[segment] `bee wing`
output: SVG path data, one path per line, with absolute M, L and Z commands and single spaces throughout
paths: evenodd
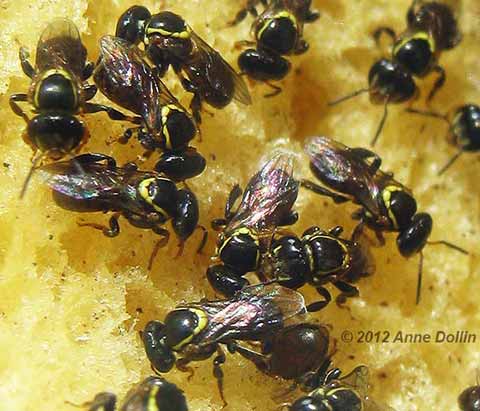
M 360 394 L 363 398 L 364 411 L 395 411 L 394 409 L 388 406 L 383 404 L 379 404 L 372 400 L 368 393 L 370 388 L 369 379 L 369 371 L 366 366 L 362 365 L 355 368 L 352 372 L 345 376 L 340 379 L 341 384 L 348 387 L 352 388 Z
M 245 288 L 228 301 L 207 303 L 202 304 L 203 308 L 210 312 L 208 328 L 202 338 L 201 345 L 207 345 L 225 339 L 231 338 L 253 340 L 263 335 L 268 334 L 283 327 L 287 321 L 306 313 L 305 301 L 302 295 L 293 290 L 276 285 L 269 285 L 259 284 Z
M 82 78 L 82 74 L 86 61 L 87 54 L 86 49 L 82 43 L 78 29 L 73 22 L 67 19 L 56 19 L 49 24 L 43 31 L 37 44 L 36 55 L 36 65 L 37 71 L 44 71 L 50 69 L 58 69 L 62 68 L 74 74 L 79 78 Z
M 113 169 L 97 163 L 85 165 L 77 162 L 73 160 L 58 162 L 39 167 L 38 172 L 45 184 L 57 192 L 76 200 L 96 200 L 100 199 L 107 200 L 117 195 L 121 192 L 126 180 L 127 176 L 121 167 Z
M 162 106 L 173 102 L 178 103 L 145 60 L 143 52 L 137 47 L 120 38 L 112 36 L 103 36 L 100 41 L 101 57 L 94 73 L 94 79 L 101 92 L 117 104 L 143 117 L 146 124 L 151 130 L 156 130 L 160 127 Z
M 311 161 L 310 165 L 316 177 L 329 188 L 348 196 L 366 208 L 375 215 L 380 214 L 380 207 L 377 200 L 379 192 L 379 188 L 370 170 L 369 165 L 364 159 L 359 157 L 348 147 L 338 142 L 327 137 L 314 137 L 309 140 L 305 146 L 305 150 Z
M 289 212 L 295 203 L 298 193 L 299 182 L 293 178 L 294 159 L 292 155 L 286 154 L 278 154 L 268 161 L 259 172 L 252 177 L 246 187 L 238 210 L 227 228 L 227 232 L 242 226 L 253 227 L 259 230 L 268 230 L 275 227 L 279 224 L 281 218 Z
M 209 63 L 207 69 L 207 77 L 210 83 L 214 84 L 218 83 L 219 79 L 228 78 L 233 81 L 233 98 L 237 101 L 243 104 L 248 105 L 252 104 L 252 100 L 246 84 L 242 78 L 223 58 L 219 53 L 194 32 L 190 28 L 192 39 L 197 48 L 203 51 L 209 60 Z

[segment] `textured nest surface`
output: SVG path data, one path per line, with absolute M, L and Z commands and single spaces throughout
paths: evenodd
M 83 403 L 105 389 L 123 395 L 132 385 L 151 373 L 137 333 L 151 318 L 161 318 L 178 303 L 213 296 L 204 275 L 216 243 L 212 235 L 203 256 L 194 253 L 201 234 L 195 233 L 181 258 L 175 260 L 176 240 L 160 252 L 150 273 L 146 267 L 156 237 L 152 232 L 138 230 L 121 220 L 121 235 L 111 240 L 95 230 L 77 227 L 79 216 L 54 206 L 49 191 L 34 179 L 23 202 L 17 197 L 30 165 L 31 151 L 21 138 L 25 123 L 8 108 L 8 94 L 26 91 L 30 82 L 21 72 L 17 56 L 20 44 L 33 51 L 42 28 L 54 17 L 68 16 L 78 25 L 92 61 L 98 56 L 96 41 L 103 34 L 114 32 L 117 17 L 134 2 L 121 0 L 112 1 L 8 0 L 1 1 L 0 66 L 0 119 L 1 151 L 0 180 L 0 368 L 2 375 L 0 398 L 4 410 L 74 410 L 64 402 Z M 397 252 L 394 235 L 388 236 L 386 247 L 371 249 L 376 262 L 376 274 L 359 282 L 361 296 L 349 302 L 351 313 L 332 304 L 313 319 L 330 324 L 338 341 L 335 364 L 347 371 L 363 362 L 370 367 L 374 398 L 399 410 L 455 409 L 457 393 L 473 382 L 480 359 L 478 344 L 346 344 L 339 338 L 344 330 L 432 333 L 466 330 L 480 335 L 478 264 L 479 226 L 478 178 L 480 167 L 478 155 L 464 155 L 443 178 L 437 178 L 438 169 L 456 152 L 444 141 L 445 127 L 442 122 L 408 115 L 401 107 L 393 107 L 377 151 L 384 159 L 384 169 L 394 171 L 398 179 L 413 189 L 420 209 L 430 212 L 435 220 L 431 239 L 445 239 L 471 250 L 468 257 L 439 246 L 426 248 L 422 305 L 414 306 L 417 259 L 404 260 Z M 326 102 L 364 85 L 370 64 L 380 55 L 369 33 L 382 24 L 403 30 L 408 0 L 318 0 L 313 5 L 323 13 L 321 19 L 304 29 L 311 47 L 308 53 L 292 59 L 294 70 L 282 84 L 284 92 L 276 98 L 264 99 L 265 85 L 250 85 L 254 104 L 249 107 L 234 105 L 204 117 L 203 141 L 195 145 L 208 159 L 208 170 L 190 183 L 201 203 L 201 223 L 207 226 L 212 218 L 221 216 L 226 194 L 235 182 L 245 183 L 271 151 L 280 147 L 298 153 L 297 175 L 309 175 L 302 147 L 305 136 L 328 135 L 350 145 L 367 146 L 381 117 L 381 108 L 370 105 L 366 95 L 331 109 Z M 460 46 L 441 57 L 449 77 L 433 106 L 442 112 L 466 101 L 479 102 L 479 1 L 464 0 L 457 3 L 464 38 Z M 239 0 L 172 0 L 162 2 L 147 1 L 143 4 L 155 11 L 163 6 L 183 16 L 199 34 L 235 64 L 235 41 L 249 38 L 249 19 L 235 28 L 224 27 L 239 8 Z M 272 395 L 286 384 L 260 375 L 252 364 L 230 355 L 225 366 L 225 393 L 231 410 L 274 409 Z M 305 227 L 315 224 L 327 228 L 341 223 L 348 232 L 353 228 L 351 205 L 338 206 L 302 191 L 297 206 L 301 219 L 294 229 L 299 235 Z M 197 364 L 193 380 L 174 370 L 167 377 L 186 391 L 192 411 L 222 408 L 209 360 Z M 113 155 L 120 163 L 135 159 L 140 152 L 139 146 L 108 145 L 106 141 L 121 134 L 126 124 L 111 122 L 103 113 L 85 117 L 91 136 L 83 151 L 98 151 Z M 167 81 L 173 92 L 188 105 L 188 98 L 172 75 Z M 88 221 L 105 222 L 106 215 L 86 215 Z M 317 297 L 311 288 L 303 288 L 307 301 Z M 432 77 L 421 82 L 423 94 L 432 85 Z

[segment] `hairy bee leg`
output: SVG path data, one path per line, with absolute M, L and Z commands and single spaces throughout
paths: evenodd
M 147 267 L 149 271 L 152 269 L 153 263 L 157 255 L 159 250 L 164 247 L 168 244 L 170 234 L 169 231 L 163 228 L 158 226 L 154 226 L 152 230 L 156 234 L 162 237 L 155 244 L 149 259 L 148 265 Z
M 264 81 L 264 83 L 274 90 L 273 91 L 264 95 L 265 98 L 271 98 L 276 96 L 282 92 L 283 91 L 281 87 L 273 84 L 272 83 L 268 81 Z
M 348 308 L 344 306 L 344 305 L 348 298 L 356 297 L 360 294 L 358 288 L 351 285 L 343 281 L 338 281 L 333 283 L 333 284 L 337 289 L 341 291 L 341 293 L 337 296 L 335 301 L 338 307 L 341 308 Z
M 392 45 L 394 43 L 396 39 L 396 35 L 395 31 L 391 28 L 386 26 L 382 26 L 378 28 L 372 33 L 372 37 L 374 38 L 376 44 L 380 49 L 380 42 L 382 35 L 387 35 L 390 39 L 392 41 Z
M 9 100 L 10 107 L 13 112 L 17 115 L 23 118 L 26 123 L 28 123 L 29 119 L 27 115 L 23 110 L 18 103 L 19 102 L 27 102 L 28 98 L 27 94 L 21 93 L 17 93 L 19 94 L 14 94 L 10 95 Z
M 317 292 L 325 299 L 323 301 L 319 301 L 312 303 L 307 306 L 307 311 L 310 312 L 316 312 L 321 310 L 327 306 L 331 300 L 331 296 L 327 289 L 323 287 L 316 287 Z
M 29 54 L 27 50 L 23 47 L 22 46 L 19 50 L 19 59 L 21 64 L 22 70 L 26 76 L 30 77 L 28 78 L 33 78 L 35 74 L 35 71 L 32 65 L 29 61 L 28 58 L 29 58 Z
M 223 408 L 227 406 L 228 404 L 225 399 L 224 395 L 224 391 L 223 382 L 224 374 L 221 367 L 226 361 L 226 356 L 224 351 L 219 344 L 217 347 L 217 355 L 213 361 L 213 374 L 217 381 L 218 390 L 223 403 Z

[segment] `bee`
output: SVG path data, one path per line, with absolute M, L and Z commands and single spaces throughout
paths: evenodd
M 200 174 L 205 167 L 205 160 L 197 151 L 192 148 L 187 149 L 189 143 L 197 133 L 197 126 L 193 118 L 180 104 L 158 77 L 152 68 L 147 64 L 141 51 L 135 46 L 120 38 L 111 36 L 103 36 L 100 41 L 100 49 L 101 55 L 94 72 L 93 78 L 100 91 L 113 102 L 137 115 L 128 119 L 139 126 L 128 129 L 119 141 L 126 144 L 135 131 L 139 141 L 147 151 L 165 150 L 157 166 L 158 169 L 183 180 L 194 175 Z M 171 170 L 173 159 L 181 159 L 182 164 Z
M 122 411 L 167 411 L 171 410 L 182 411 L 188 411 L 187 403 L 183 391 L 179 389 L 176 385 L 160 377 L 152 376 L 147 378 L 129 391 L 124 400 L 120 409 Z M 85 404 L 88 408 L 88 411 L 116 411 L 117 398 L 115 394 L 107 392 L 103 392 L 96 395 L 92 401 Z
M 468 252 L 446 241 L 428 241 L 433 225 L 433 220 L 429 214 L 423 212 L 417 213 L 417 203 L 411 191 L 395 179 L 392 173 L 386 173 L 380 170 L 381 159 L 375 152 L 362 148 L 350 148 L 338 142 L 326 137 L 314 137 L 308 141 L 305 148 L 310 160 L 311 171 L 322 184 L 322 187 L 308 180 L 302 180 L 302 186 L 318 194 L 330 197 L 337 203 L 350 201 L 361 206 L 351 217 L 360 221 L 354 231 L 352 238 L 357 239 L 365 225 L 373 230 L 383 246 L 385 242 L 382 232 L 397 232 L 397 247 L 403 257 L 408 258 L 416 254 L 420 256 L 416 299 L 417 305 L 420 300 L 423 260 L 423 249 L 426 244 L 442 244 L 468 255 Z
M 437 78 L 426 100 L 428 104 L 446 81 L 446 72 L 439 64 L 439 58 L 443 51 L 449 50 L 457 46 L 461 40 L 461 35 L 452 9 L 447 5 L 434 1 L 414 0 L 407 14 L 407 29 L 397 37 L 394 30 L 388 27 L 380 27 L 373 34 L 378 45 L 382 34 L 390 36 L 393 42 L 392 55 L 390 59 L 383 58 L 373 64 L 368 75 L 368 88 L 364 88 L 328 104 L 334 105 L 364 93 L 368 91 L 372 104 L 384 104 L 384 111 L 383 115 L 371 144 L 373 147 L 378 140 L 388 115 L 388 105 L 413 101 L 418 95 L 418 90 L 414 77 L 422 78 L 432 73 L 437 73 Z
M 100 230 L 108 237 L 116 237 L 120 232 L 119 217 L 123 216 L 131 224 L 136 227 L 150 230 L 162 237 L 157 243 L 149 262 L 150 269 L 155 255 L 159 248 L 166 245 L 170 235 L 168 230 L 163 227 L 167 221 L 171 220 L 173 230 L 179 239 L 182 245 L 198 226 L 199 213 L 198 202 L 194 193 L 187 189 L 178 189 L 173 181 L 155 172 L 140 171 L 134 163 L 129 163 L 122 167 L 118 166 L 113 158 L 103 154 L 93 153 L 80 155 L 68 161 L 58 162 L 39 167 L 39 171 L 52 191 L 54 202 L 64 209 L 77 212 L 112 212 L 108 226 L 90 223 L 79 223 L 80 226 L 88 226 Z
M 480 375 L 477 371 L 477 378 L 476 385 L 467 388 L 459 395 L 458 400 L 458 404 L 461 410 L 462 411 L 480 411 Z
M 272 242 L 271 250 L 265 259 L 269 272 L 277 279 L 279 284 L 288 288 L 297 289 L 308 283 L 315 287 L 324 300 L 307 305 L 308 312 L 318 311 L 325 307 L 331 300 L 331 295 L 324 285 L 331 282 L 341 292 L 336 298 L 337 305 L 342 306 L 349 297 L 359 296 L 359 290 L 351 284 L 362 278 L 371 274 L 371 269 L 367 255 L 360 245 L 355 241 L 342 238 L 343 227 L 338 226 L 326 231 L 314 226 L 306 230 L 300 238 L 294 235 L 289 234 L 276 239 Z
M 221 294 L 229 297 L 249 283 L 243 276 L 247 273 L 255 271 L 260 267 L 262 253 L 268 249 L 269 243 L 277 227 L 294 224 L 298 218 L 298 214 L 292 210 L 298 194 L 299 182 L 293 178 L 293 156 L 286 154 L 278 154 L 271 159 L 251 178 L 246 187 L 240 203 L 235 210 L 235 204 L 243 193 L 239 185 L 235 185 L 231 191 L 225 206 L 224 218 L 212 221 L 212 228 L 217 231 L 222 230 L 218 238 L 216 256 L 220 260 L 221 264 L 210 266 L 207 271 L 207 278 L 214 289 Z
M 193 93 L 193 97 L 190 107 L 197 122 L 201 122 L 200 114 L 203 101 L 216 109 L 222 109 L 234 100 L 246 105 L 251 104 L 251 98 L 246 85 L 242 79 L 222 57 L 219 53 L 198 36 L 182 17 L 169 11 L 164 11 L 153 15 L 143 6 L 133 6 L 124 13 L 117 22 L 116 35 L 136 45 L 143 43 L 147 55 L 155 65 L 159 74 L 164 75 L 170 65 L 180 79 L 186 91 Z
M 458 149 L 457 153 L 439 170 L 438 175 L 444 174 L 464 152 L 475 152 L 480 150 L 480 108 L 478 105 L 469 103 L 456 108 L 451 114 L 443 114 L 432 111 L 424 111 L 413 109 L 409 109 L 406 111 L 413 113 L 436 118 L 443 120 L 448 124 L 448 130 L 447 139 L 449 143 Z
M 230 352 L 234 352 L 238 341 L 262 341 L 271 335 L 287 326 L 289 321 L 294 321 L 306 312 L 303 296 L 292 290 L 273 284 L 259 284 L 247 287 L 237 293 L 232 299 L 194 302 L 180 305 L 168 313 L 163 322 L 151 321 L 147 324 L 142 334 L 145 351 L 155 372 L 164 373 L 170 371 L 174 365 L 181 371 L 194 373 L 188 365 L 191 361 L 205 360 L 217 353 L 213 361 L 214 373 L 222 400 L 226 404 L 223 392 L 223 374 L 221 367 L 226 358 L 222 345 L 226 346 Z
M 331 355 L 329 352 L 329 331 L 325 326 L 311 323 L 300 323 L 288 326 L 267 338 L 262 342 L 261 351 L 260 353 L 239 344 L 235 347 L 235 351 L 254 363 L 260 371 L 270 376 L 294 381 L 299 384 L 308 384 L 309 379 L 328 361 Z
M 237 43 L 239 45 L 254 46 L 245 50 L 238 56 L 238 64 L 242 72 L 251 78 L 263 82 L 271 87 L 275 91 L 265 96 L 270 97 L 281 93 L 281 88 L 269 82 L 283 79 L 289 73 L 291 66 L 290 62 L 281 56 L 305 54 L 309 47 L 308 43 L 303 39 L 303 28 L 305 23 L 310 23 L 318 19 L 319 13 L 310 10 L 312 0 L 273 0 L 269 2 L 262 2 L 266 9 L 259 16 L 255 7 L 258 1 L 247 1 L 246 7 L 240 11 L 230 25 L 238 24 L 246 16 L 247 12 L 255 16 L 251 31 L 254 41 L 245 41 Z
M 36 166 L 43 158 L 48 157 L 55 160 L 79 149 L 86 139 L 87 132 L 84 124 L 76 115 L 106 111 L 111 118 L 124 118 L 121 113 L 109 107 L 89 102 L 96 94 L 96 87 L 87 83 L 94 66 L 87 62 L 87 51 L 81 40 L 79 32 L 74 23 L 67 19 L 58 19 L 51 22 L 43 31 L 38 41 L 36 49 L 35 68 L 29 61 L 29 53 L 24 47 L 20 48 L 19 57 L 23 73 L 32 80 L 27 93 L 11 94 L 9 101 L 12 111 L 25 120 L 27 127 L 24 138 L 34 151 L 33 164 L 23 186 L 21 196 L 25 193 L 26 188 Z M 18 103 L 28 103 L 33 107 L 34 117 L 30 118 Z
M 319 380 L 317 386 L 308 394 L 299 398 L 290 404 L 283 404 L 282 408 L 286 408 L 290 411 L 344 411 L 348 410 L 357 411 L 394 411 L 391 407 L 374 402 L 369 394 L 369 369 L 365 366 L 358 366 L 349 374 L 342 377 L 341 372 L 338 368 L 331 369 Z

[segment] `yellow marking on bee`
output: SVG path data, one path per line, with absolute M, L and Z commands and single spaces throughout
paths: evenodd
M 433 55 L 435 53 L 436 49 L 435 39 L 431 36 L 430 36 L 428 32 L 422 31 L 418 31 L 420 32 L 413 33 L 413 34 L 402 39 L 401 40 L 400 42 L 395 45 L 393 51 L 393 55 L 396 55 L 401 48 L 405 46 L 405 44 L 406 44 L 412 40 L 416 40 L 417 39 L 421 40 L 425 40 L 428 42 L 430 49 Z
M 147 407 L 147 411 L 158 411 L 157 401 L 156 400 L 156 396 L 158 392 L 160 387 L 158 386 L 153 386 L 149 394 L 148 402 Z
M 156 184 L 156 178 L 152 177 L 153 178 L 148 178 L 141 181 L 138 185 L 137 190 L 143 200 L 145 201 L 157 211 L 164 219 L 168 219 L 169 217 L 168 213 L 162 208 L 155 204 L 152 197 L 149 192 L 149 188 L 151 184 Z
M 388 216 L 392 223 L 395 229 L 398 229 L 398 224 L 396 218 L 391 209 L 391 197 L 393 192 L 402 191 L 403 191 L 403 187 L 392 185 L 390 185 L 385 187 L 385 188 L 382 192 L 382 199 L 388 214 Z
M 208 317 L 205 311 L 197 308 L 188 308 L 188 311 L 192 312 L 197 315 L 198 322 L 197 326 L 196 326 L 191 335 L 190 335 L 176 345 L 172 347 L 172 350 L 177 351 L 181 349 L 186 345 L 197 335 L 203 330 L 205 329 L 208 324 Z
M 33 95 L 33 102 L 35 107 L 37 108 L 39 107 L 38 96 L 39 90 L 44 80 L 53 75 L 58 74 L 64 77 L 69 80 L 72 84 L 72 89 L 75 90 L 74 94 L 75 108 L 78 104 L 78 94 L 75 81 L 70 73 L 63 69 L 59 68 L 57 69 L 50 69 L 40 73 L 39 78 L 35 79 L 36 83 Z
M 341 241 L 338 239 L 331 236 L 325 235 L 315 235 L 317 236 L 313 236 L 313 238 L 324 238 L 328 240 L 332 240 L 336 242 L 342 249 L 343 253 L 343 260 L 341 266 L 337 269 L 335 271 L 341 270 L 345 270 L 349 265 L 351 261 L 350 255 L 349 255 L 347 246 Z M 316 271 L 318 272 L 326 274 L 330 274 L 331 270 L 329 271 Z
M 298 32 L 298 23 L 297 18 L 293 14 L 289 12 L 284 10 L 276 14 L 272 17 L 266 20 L 260 29 L 257 34 L 257 40 L 259 40 L 262 36 L 263 32 L 267 29 L 271 22 L 277 19 L 285 18 L 290 20 L 295 27 Z
M 183 39 L 185 40 L 191 38 L 192 29 L 187 25 L 186 24 L 186 29 L 184 31 L 180 32 L 171 32 L 157 28 L 152 28 L 149 26 L 145 29 L 144 44 L 147 45 L 149 44 L 149 36 L 153 34 L 158 34 L 167 37 Z
M 168 117 L 172 111 L 184 112 L 183 110 L 179 109 L 179 107 L 173 104 L 168 104 L 164 106 L 163 106 L 161 110 L 161 115 L 162 133 L 165 139 L 165 148 L 170 149 L 168 150 L 172 149 L 172 143 L 170 134 L 167 125 Z
M 259 239 L 258 234 L 246 227 L 240 227 L 232 232 L 226 239 L 226 240 L 222 242 L 221 247 L 217 248 L 218 252 L 217 254 L 219 255 L 223 252 L 222 251 L 231 240 L 234 236 L 244 235 L 248 236 L 253 239 L 254 242 L 257 247 L 257 251 L 255 261 L 256 259 L 256 265 L 258 265 L 260 257 L 259 247 L 260 247 Z

